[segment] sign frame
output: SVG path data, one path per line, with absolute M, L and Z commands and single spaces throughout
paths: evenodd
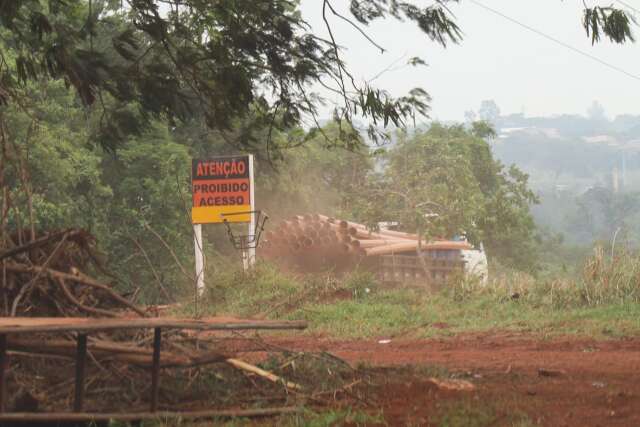
M 192 221 L 194 240 L 196 280 L 196 308 L 197 306 L 197 298 L 203 295 L 206 287 L 204 277 L 205 267 L 204 244 L 202 234 L 202 224 L 222 224 L 225 220 L 231 223 L 248 223 L 248 235 L 254 232 L 256 219 L 255 210 L 254 161 L 254 157 L 251 153 L 242 155 L 215 156 L 204 159 L 192 159 L 191 185 L 192 201 Z M 211 207 L 195 206 L 196 194 L 194 190 L 194 185 L 210 185 L 206 189 L 221 189 L 220 185 L 224 184 L 231 185 L 232 194 L 235 188 L 232 184 L 242 184 L 242 182 L 228 182 L 240 179 L 248 185 L 248 204 L 223 205 Z M 236 168 L 236 175 L 247 175 L 240 177 L 228 178 L 232 173 L 230 165 L 224 178 L 194 180 L 194 176 L 198 176 L 195 170 L 198 164 L 206 162 L 209 174 L 205 176 L 210 178 L 213 174 L 209 172 L 219 172 L 217 164 L 221 162 L 239 160 L 246 160 L 245 170 L 240 174 Z M 256 261 L 256 248 L 250 248 L 242 252 L 243 267 L 245 272 L 254 266 Z M 195 184 L 194 181 L 223 181 L 206 184 Z M 225 166 L 222 166 L 222 172 L 225 172 Z M 227 216 L 222 214 L 234 213 Z
M 254 210 L 253 155 L 230 155 L 228 156 L 215 156 L 204 159 L 192 159 L 191 183 L 192 203 L 192 224 L 222 223 L 225 219 L 229 222 L 240 223 L 248 223 L 253 221 L 249 212 Z M 226 217 L 222 214 L 233 214 Z M 241 214 L 246 211 L 246 215 Z

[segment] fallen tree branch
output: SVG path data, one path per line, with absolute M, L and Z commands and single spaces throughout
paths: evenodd
M 194 275 L 189 275 L 183 265 L 182 265 L 175 252 L 162 236 L 146 223 L 145 222 L 144 227 L 157 237 L 160 242 L 162 243 L 172 256 L 176 264 L 181 271 L 184 276 L 189 280 L 194 281 L 195 279 Z
M 10 316 L 15 317 L 18 306 L 23 296 L 29 292 L 31 288 L 41 276 L 43 271 L 48 267 L 51 262 L 55 258 L 66 241 L 68 237 L 68 233 L 65 233 L 60 241 L 55 248 L 48 257 L 43 265 L 43 269 L 39 270 L 35 276 L 25 285 L 20 289 L 20 291 L 14 300 L 12 306 Z
M 44 245 L 65 235 L 72 238 L 83 233 L 81 230 L 65 230 L 58 232 L 44 236 L 32 241 L 16 247 L 10 249 L 4 252 L 0 253 L 0 260 L 7 258 L 12 257 L 20 253 L 28 251 Z
M 109 294 L 112 298 L 138 314 L 142 317 L 146 317 L 147 315 L 144 311 L 114 291 L 108 286 L 100 283 L 77 270 L 74 271 L 75 274 L 71 274 L 62 272 L 48 268 L 37 266 L 28 266 L 12 262 L 6 264 L 7 271 L 10 271 L 24 273 L 37 274 L 40 272 L 46 273 L 50 278 L 55 279 L 59 278 L 64 280 L 71 281 L 100 289 Z
M 142 246 L 136 239 L 129 237 L 129 238 L 136 246 L 143 255 L 148 264 L 151 271 L 159 286 L 161 291 L 165 297 L 170 303 L 175 301 L 169 294 L 158 274 L 151 260 L 146 251 Z
M 83 304 L 73 296 L 66 285 L 64 280 L 61 278 L 55 278 L 54 282 L 58 284 L 69 301 L 70 301 L 79 308 L 79 309 L 88 313 L 110 317 L 118 317 L 118 314 L 108 310 L 97 308 L 90 307 Z
M 295 383 L 287 381 L 280 377 L 270 372 L 264 370 L 258 367 L 237 359 L 230 358 L 225 361 L 236 368 L 255 374 L 272 382 L 277 383 L 284 384 L 286 388 L 298 391 L 302 390 L 301 386 Z
M 79 271 L 75 271 L 75 274 L 70 276 L 74 281 L 82 284 L 104 290 L 106 292 L 114 299 L 126 306 L 138 314 L 142 317 L 146 317 L 147 313 L 143 310 L 135 305 L 115 291 L 108 286 L 101 283 Z
M 287 381 L 280 377 L 268 371 L 262 369 L 256 366 L 234 358 L 228 358 L 224 361 L 237 369 L 238 369 L 255 374 L 272 382 L 277 383 L 284 384 L 286 388 L 299 391 L 303 389 L 301 386 L 295 383 Z M 172 346 L 189 354 L 191 353 L 190 350 L 176 343 L 171 343 Z

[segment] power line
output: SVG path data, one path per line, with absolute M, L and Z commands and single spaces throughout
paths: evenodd
M 589 53 L 568 44 L 558 39 L 532 27 L 506 15 L 505 14 L 482 3 L 476 0 L 469 0 L 470 2 L 475 4 L 480 7 L 514 23 L 536 34 L 545 38 L 570 50 L 581 55 L 599 63 L 607 67 L 634 79 L 640 81 L 640 76 L 629 72 L 615 65 L 609 63 Z

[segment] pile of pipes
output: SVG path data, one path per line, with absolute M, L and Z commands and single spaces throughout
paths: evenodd
M 418 236 L 413 234 L 389 230 L 369 231 L 365 225 L 336 219 L 317 214 L 307 214 L 289 218 L 279 223 L 275 229 L 265 232 L 260 248 L 260 256 L 273 260 L 286 267 L 304 271 L 317 271 L 331 269 L 339 271 L 351 269 L 360 264 L 372 263 L 375 256 L 411 252 L 415 252 L 418 245 Z

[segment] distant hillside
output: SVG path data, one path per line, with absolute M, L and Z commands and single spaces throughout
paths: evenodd
M 550 117 L 529 117 L 519 114 L 492 117 L 498 136 L 491 143 L 496 157 L 506 164 L 514 164 L 529 174 L 531 187 L 539 194 L 541 203 L 531 208 L 538 225 L 553 232 L 563 234 L 565 242 L 572 244 L 589 245 L 596 240 L 611 241 L 613 234 L 619 234 L 620 241 L 632 246 L 640 246 L 640 154 L 640 115 L 621 115 L 610 121 L 595 107 L 596 112 L 588 117 L 576 115 L 565 115 Z
M 515 164 L 531 175 L 531 183 L 535 189 L 549 189 L 559 186 L 581 192 L 595 185 L 610 187 L 617 185 L 619 189 L 640 189 L 640 116 L 624 115 L 609 121 L 602 117 L 592 118 L 576 115 L 564 115 L 553 117 L 526 117 L 520 114 L 499 116 L 494 121 L 498 136 L 492 143 L 496 156 L 506 164 Z

